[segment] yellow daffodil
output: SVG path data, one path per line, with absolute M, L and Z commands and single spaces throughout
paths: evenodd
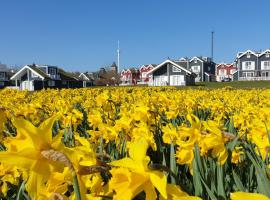
M 255 193 L 238 192 L 237 192 L 233 193 L 232 192 L 230 196 L 231 200 L 269 200 L 270 198 L 269 198 L 266 196 L 261 194 Z
M 146 200 L 156 199 L 157 197 L 156 193 L 154 188 L 156 188 L 164 198 L 167 198 L 166 185 L 166 175 L 163 173 L 158 171 L 150 170 L 148 166 L 150 159 L 146 154 L 149 145 L 144 138 L 137 138 L 130 146 L 129 153 L 130 157 L 127 157 L 120 160 L 114 161 L 110 163 L 113 166 L 121 168 L 116 169 L 111 170 L 112 178 L 110 182 L 110 188 L 116 192 L 116 196 L 115 199 L 131 199 L 141 192 L 144 191 L 146 194 Z
M 56 157 L 49 159 L 44 154 L 48 151 L 53 150 L 57 150 L 61 142 L 61 137 L 52 137 L 52 127 L 56 118 L 57 117 L 51 117 L 45 121 L 37 128 L 28 121 L 21 118 L 19 119 L 15 119 L 13 123 L 17 130 L 17 137 L 8 138 L 8 150 L 0 153 L 0 161 L 3 163 L 20 168 L 28 169 L 30 171 L 30 175 L 27 182 L 26 188 L 33 198 L 35 198 L 39 189 L 40 185 L 45 182 L 48 178 L 51 172 L 61 169 L 64 165 L 58 162 L 54 162 L 61 158 Z

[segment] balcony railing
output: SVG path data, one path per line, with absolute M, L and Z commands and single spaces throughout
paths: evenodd
M 270 80 L 270 77 L 239 77 L 239 79 L 237 80 L 242 81 L 255 81 L 266 80 Z

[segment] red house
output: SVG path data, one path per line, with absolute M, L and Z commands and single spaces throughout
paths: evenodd
M 233 74 L 237 69 L 237 67 L 232 64 L 228 64 L 222 63 L 221 64 L 217 64 L 216 67 L 216 80 L 222 82 L 220 81 L 224 81 L 225 78 L 230 78 L 232 81 L 233 75 Z
M 147 84 L 149 82 L 149 78 L 147 74 L 147 72 L 148 72 L 153 69 L 156 65 L 152 64 L 148 64 L 150 65 L 144 65 L 140 67 L 140 83 L 143 84 Z
M 122 70 L 120 75 L 121 77 L 122 84 L 120 85 L 136 85 L 137 83 L 140 79 L 140 70 L 139 70 L 135 68 L 131 68 L 131 69 Z

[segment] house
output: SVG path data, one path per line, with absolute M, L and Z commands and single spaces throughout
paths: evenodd
M 247 80 L 270 80 L 270 50 L 268 49 L 262 52 L 256 52 L 249 50 L 245 52 L 239 52 L 236 57 L 235 62 L 237 69 L 237 70 L 233 75 L 233 80 L 240 80 L 238 81 Z
M 10 71 L 5 64 L 0 64 L 0 89 L 8 86 L 12 86 L 12 82 L 10 81 L 10 77 L 11 77 L 13 73 L 11 69 Z
M 55 66 L 43 65 L 38 65 L 32 64 L 34 65 L 27 65 L 21 68 L 18 72 L 13 75 L 10 79 L 11 80 L 15 81 L 15 86 L 22 90 L 27 90 L 31 91 L 38 90 L 46 88 L 79 88 L 83 86 L 83 82 L 79 80 L 73 74 L 66 72 L 62 69 Z
M 140 79 L 138 83 L 139 84 L 148 84 L 149 80 L 149 76 L 148 78 L 147 73 L 148 72 L 154 68 L 155 67 L 157 66 L 154 64 L 150 64 L 148 65 L 143 65 L 139 68 L 140 74 Z
M 215 63 L 208 57 L 198 57 L 196 56 L 189 60 L 187 67 L 187 69 L 191 71 L 197 75 L 195 82 L 205 82 L 215 81 Z
M 83 87 L 90 87 L 94 85 L 95 76 L 94 73 L 90 72 L 84 72 L 86 73 L 82 73 L 78 76 L 79 80 L 82 80 L 83 82 Z
M 120 77 L 121 83 L 122 81 L 121 85 L 136 85 L 140 80 L 140 70 L 136 68 L 130 68 L 125 70 L 125 69 L 121 71 Z
M 225 63 L 221 63 L 216 65 L 216 80 L 218 81 L 222 81 L 226 78 L 230 78 L 232 81 L 233 77 L 233 74 L 237 69 L 235 65 L 234 64 L 234 63 L 227 64 Z
M 178 86 L 193 85 L 195 84 L 195 80 L 196 74 L 193 72 L 187 69 L 187 68 L 183 66 L 182 67 L 180 62 L 178 63 L 174 61 L 168 59 L 163 62 L 155 67 L 146 74 L 149 76 L 149 85 L 154 86 L 167 86 L 165 85 L 174 86 Z

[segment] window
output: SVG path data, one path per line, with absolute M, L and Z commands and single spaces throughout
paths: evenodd
M 225 70 L 224 69 L 221 69 L 219 70 L 220 76 L 225 76 Z
M 254 72 L 243 72 L 242 76 L 243 74 L 243 77 L 254 77 Z
M 50 67 L 49 69 L 48 67 L 48 74 L 52 75 L 56 75 L 56 68 L 54 68 Z
M 63 86 L 64 85 L 67 85 L 67 81 L 62 81 Z
M 0 79 L 4 79 L 5 77 L 5 72 L 0 72 Z
M 262 61 L 261 64 L 261 69 L 264 70 L 269 70 L 270 68 L 270 61 Z
M 147 73 L 146 72 L 142 72 L 142 78 L 146 78 Z
M 191 68 L 192 72 L 196 73 L 200 72 L 200 66 L 191 66 Z
M 247 58 L 250 58 L 250 53 L 247 53 Z
M 253 61 L 246 61 L 242 63 L 242 70 L 255 70 L 255 62 Z
M 4 82 L 0 82 L 0 87 L 2 87 L 6 84 Z
M 179 67 L 173 66 L 172 71 L 175 72 L 181 72 L 181 69 L 177 68 Z
M 269 76 L 269 72 L 262 72 L 262 77 L 268 77 Z
M 48 81 L 48 86 L 50 87 L 54 87 L 55 85 L 55 81 Z
M 266 54 L 267 59 L 268 58 L 269 58 L 270 53 L 268 51 Z
M 208 68 L 208 71 L 212 70 L 211 69 L 210 65 Z
M 197 63 L 197 58 L 195 58 L 194 61 L 194 63 Z

